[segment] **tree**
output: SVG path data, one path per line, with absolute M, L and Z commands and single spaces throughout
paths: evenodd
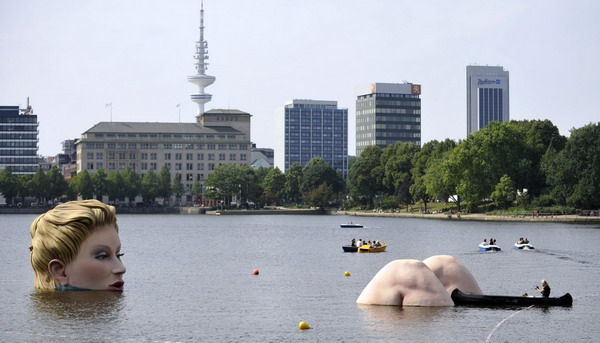
M 197 180 L 192 184 L 190 191 L 191 194 L 194 199 L 198 198 L 202 196 L 202 187 L 201 183 Z
M 155 173 L 151 169 L 146 172 L 142 178 L 141 183 L 141 194 L 143 198 L 144 202 L 149 203 L 153 202 L 157 196 L 158 192 L 158 179 Z
M 277 200 L 283 198 L 285 194 L 285 188 L 286 178 L 285 176 L 278 167 L 270 168 L 267 174 L 263 180 L 262 184 L 263 190 L 264 188 L 263 194 L 268 193 L 269 196 L 264 198 L 270 200 L 269 203 L 277 202 Z
M 134 203 L 136 198 L 140 193 L 141 185 L 141 181 L 138 175 L 128 167 L 121 173 L 123 179 L 124 187 L 123 191 L 124 195 L 128 198 L 130 204 Z
M 415 154 L 420 150 L 416 144 L 399 142 L 385 148 L 382 153 L 381 158 L 381 163 L 384 173 L 383 184 L 388 190 L 388 194 L 393 194 L 397 196 L 399 203 L 408 204 L 412 203 L 412 197 L 409 190 L 413 182 L 411 171 L 413 167 L 412 161 Z
M 21 204 L 25 204 L 25 197 L 33 195 L 32 194 L 32 181 L 33 175 L 27 174 L 22 174 L 17 176 L 17 197 L 21 198 Z
M 285 173 L 285 191 L 284 191 L 287 202 L 297 202 L 300 198 L 301 190 L 300 192 L 301 183 L 302 185 L 303 169 L 299 163 L 294 163 Z
M 172 191 L 175 195 L 177 204 L 178 203 L 180 203 L 181 199 L 182 194 L 183 196 L 184 190 L 184 186 L 181 180 L 181 174 L 176 174 L 173 181 L 172 186 Z
M 348 174 L 348 183 L 349 193 L 355 201 L 370 208 L 372 207 L 374 197 L 378 194 L 383 191 L 382 178 L 383 180 L 383 169 L 381 165 L 381 159 L 382 149 L 376 146 L 367 146 L 357 159 L 353 162 Z
M 163 165 L 157 177 L 157 196 L 162 198 L 168 202 L 169 202 L 170 198 L 173 193 L 171 186 L 171 176 L 169 168 L 165 165 Z
M 126 189 L 122 174 L 119 172 L 113 171 L 108 174 L 107 179 L 108 193 L 109 199 L 113 199 L 115 201 L 119 201 L 125 198 L 127 195 L 124 190 Z
M 546 168 L 548 175 L 548 180 L 559 200 L 567 205 L 582 209 L 593 209 L 600 208 L 600 166 L 600 122 L 572 130 L 564 149 L 556 154 L 555 159 L 548 158 Z
M 456 178 L 456 194 L 460 194 L 468 203 L 470 211 L 474 211 L 479 203 L 485 198 L 489 198 L 500 178 L 505 174 L 514 179 L 521 179 L 521 166 L 528 163 L 522 158 L 523 144 L 518 131 L 506 123 L 501 124 L 493 121 L 486 127 L 476 132 L 463 141 L 450 153 L 447 166 L 452 178 Z
M 10 167 L 6 167 L 0 171 L 0 191 L 6 199 L 7 204 L 13 204 L 13 198 L 17 196 L 18 188 L 18 181 L 16 176 L 12 174 Z
M 223 164 L 216 167 L 206 180 L 207 197 L 214 199 L 225 199 L 230 198 L 235 195 L 243 193 L 242 198 L 246 191 L 244 186 L 250 186 L 253 181 L 254 174 L 252 170 L 249 166 L 242 166 L 231 164 Z
M 69 185 L 60 172 L 56 166 L 53 166 L 47 174 L 48 186 L 48 194 L 49 198 L 53 200 L 66 194 L 68 190 Z
M 304 196 L 304 200 L 308 205 L 313 207 L 317 207 L 321 210 L 328 206 L 331 199 L 334 193 L 332 186 L 324 182 L 317 187 L 307 192 Z
M 492 192 L 491 197 L 499 208 L 506 209 L 512 205 L 516 198 L 516 188 L 513 182 L 508 175 L 503 175 L 500 180 L 500 181 L 496 186 L 494 192 Z
M 307 164 L 303 170 L 303 174 L 301 188 L 302 193 L 307 193 L 325 183 L 332 187 L 333 192 L 337 193 L 343 190 L 343 180 L 333 167 L 331 167 L 323 158 L 312 158 Z
M 92 181 L 94 193 L 96 197 L 96 199 L 102 200 L 103 196 L 108 194 L 107 177 L 106 173 L 105 173 L 104 169 L 100 168 L 92 176 Z
M 87 170 L 82 170 L 74 179 L 74 186 L 77 193 L 84 200 L 92 198 L 94 193 L 92 178 L 91 177 Z
M 36 198 L 39 203 L 47 197 L 48 180 L 42 168 L 38 167 L 37 171 L 33 176 L 31 180 L 31 187 L 30 185 L 31 194 Z

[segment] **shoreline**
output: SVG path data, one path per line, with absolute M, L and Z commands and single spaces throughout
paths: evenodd
M 376 213 L 348 211 L 331 211 L 330 214 L 335 215 L 364 216 L 362 217 L 391 217 L 406 218 L 429 219 L 461 221 L 480 221 L 513 222 L 540 222 L 559 223 L 582 224 L 600 224 L 600 216 L 561 215 L 545 215 L 535 216 L 513 215 L 509 216 L 478 214 L 445 214 L 443 213 L 431 214 L 390 213 Z

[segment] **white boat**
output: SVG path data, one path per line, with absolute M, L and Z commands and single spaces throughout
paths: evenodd
M 501 251 L 501 248 L 498 246 L 494 244 L 494 245 L 480 243 L 479 246 L 479 251 L 485 252 L 492 251 Z
M 519 244 L 518 242 L 514 244 L 514 248 L 516 249 L 523 250 L 533 250 L 535 249 L 534 246 L 529 243 L 525 243 Z

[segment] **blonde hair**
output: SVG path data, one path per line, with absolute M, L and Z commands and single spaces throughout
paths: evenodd
M 114 207 L 95 200 L 85 200 L 83 201 L 71 201 L 57 206 L 53 209 L 37 217 L 30 226 L 30 233 L 32 238 L 31 253 L 31 264 L 35 274 L 34 279 L 34 288 L 42 290 L 54 290 L 56 286 L 53 278 L 49 270 L 49 262 L 54 259 L 58 259 L 66 264 L 70 263 L 76 256 L 82 243 L 92 232 L 96 228 L 112 224 L 118 230 L 116 219 L 116 211 Z

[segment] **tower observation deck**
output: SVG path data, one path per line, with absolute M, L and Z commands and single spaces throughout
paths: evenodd
M 207 41 L 204 40 L 204 22 L 203 17 L 204 15 L 203 4 L 202 2 L 200 14 L 200 34 L 199 39 L 196 43 L 196 49 L 194 57 L 195 61 L 196 74 L 194 75 L 188 76 L 188 81 L 198 86 L 198 92 L 191 95 L 191 100 L 198 104 L 198 116 L 203 115 L 204 113 L 204 105 L 212 99 L 212 95 L 204 92 L 205 88 L 213 83 L 216 79 L 214 76 L 206 75 L 208 54 L 208 48 Z

